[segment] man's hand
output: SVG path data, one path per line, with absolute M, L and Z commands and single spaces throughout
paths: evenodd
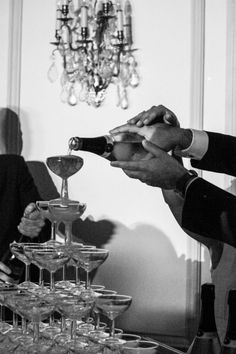
M 36 209 L 36 207 L 35 203 L 30 203 L 25 209 L 24 214 L 19 225 L 18 224 L 18 229 L 20 233 L 33 239 L 34 238 L 38 236 L 42 228 L 45 224 L 44 218 L 42 216 L 39 210 Z
M 12 278 L 10 277 L 11 271 L 11 269 L 7 267 L 4 263 L 0 262 L 0 283 L 2 282 L 7 283 L 11 283 L 13 284 L 17 282 Z
M 149 109 L 149 110 L 141 112 L 136 116 L 128 120 L 127 123 L 132 124 L 134 124 L 140 127 L 144 126 L 145 125 L 150 125 L 158 123 L 164 123 L 179 127 L 179 122 L 175 114 L 170 110 L 164 106 L 162 105 L 157 105 L 159 106 L 154 106 Z
M 157 123 L 152 125 L 147 126 L 145 125 L 141 127 L 137 126 L 138 125 L 126 124 L 115 128 L 110 131 L 113 137 L 116 142 L 116 134 L 119 142 L 119 133 L 132 133 L 141 135 L 146 140 L 151 142 L 167 152 L 174 149 L 181 144 L 182 138 L 185 129 L 174 127 L 168 124 L 161 123 Z
M 129 161 L 115 161 L 111 162 L 111 166 L 121 168 L 130 178 L 139 179 L 140 181 L 149 185 L 159 187 L 165 189 L 175 189 L 177 181 L 184 175 L 187 171 L 182 165 L 167 153 L 155 145 L 149 142 L 144 140 L 142 144 L 147 151 L 153 155 L 153 158 L 147 160 Z
M 179 122 L 177 118 L 172 111 L 163 106 L 154 106 L 147 111 L 142 112 L 137 116 L 129 120 L 127 124 L 122 125 L 110 130 L 111 135 L 112 134 L 115 141 L 119 142 L 121 134 L 130 134 L 139 135 L 166 151 L 177 150 L 181 150 L 185 149 L 191 145 L 192 139 L 192 133 L 190 129 L 181 129 Z

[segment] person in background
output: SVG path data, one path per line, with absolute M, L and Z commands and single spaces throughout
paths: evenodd
M 173 148 L 172 154 L 182 166 L 183 165 L 181 156 L 191 158 L 191 165 L 198 168 L 235 175 L 236 169 L 233 161 L 234 157 L 233 153 L 236 145 L 236 138 L 225 135 L 201 131 L 180 129 L 179 123 L 175 114 L 162 105 L 157 107 L 153 107 L 149 110 L 128 121 L 128 124 L 114 129 L 112 132 L 126 131 L 138 133 L 151 142 L 160 146 L 168 151 Z M 215 312 L 217 329 L 222 342 L 225 336 L 228 319 L 227 306 L 228 291 L 236 286 L 236 279 L 234 270 L 236 265 L 236 252 L 235 248 L 228 244 L 219 240 L 204 236 L 203 234 L 191 231 L 183 225 L 183 214 L 187 212 L 184 209 L 186 194 L 190 191 L 185 190 L 185 195 L 177 190 L 175 184 L 173 189 L 162 189 L 164 199 L 178 223 L 189 236 L 206 246 L 209 251 L 211 259 L 211 275 L 212 281 L 215 285 Z M 155 147 L 152 151 L 154 161 L 151 161 L 141 170 L 142 163 L 134 170 L 124 170 L 131 177 L 139 179 L 146 183 L 153 185 L 162 185 L 166 187 L 165 183 L 161 182 L 155 170 L 161 168 L 152 163 L 158 163 L 158 159 L 155 159 Z M 217 215 L 220 219 L 222 217 L 217 211 L 219 208 L 229 210 L 224 206 L 213 205 L 217 200 L 218 193 L 227 199 L 234 200 L 235 196 L 229 194 L 216 188 L 216 192 L 211 203 L 211 210 L 207 211 L 213 214 L 212 218 Z M 209 197 L 208 192 L 208 188 L 215 190 L 214 186 L 207 183 L 204 191 L 206 200 Z M 202 223 L 201 230 L 205 227 L 205 221 L 201 219 L 201 215 L 196 214 L 192 217 Z M 195 183 L 196 176 L 192 176 L 189 183 Z M 169 171 L 158 171 L 164 173 L 164 178 L 171 172 Z M 173 130 L 171 134 L 165 134 L 166 130 Z M 195 205 L 191 209 L 191 213 L 195 213 Z M 191 188 L 188 182 L 184 189 Z M 171 143 L 176 138 L 176 144 Z M 164 122 L 169 126 L 162 126 Z M 211 228 L 215 229 L 214 222 Z M 189 224 L 192 216 L 190 214 Z M 174 165 L 174 161 L 170 160 Z M 173 127 L 178 129 L 171 129 Z
M 8 108 L 0 109 L 0 201 L 0 282 L 6 282 L 10 283 L 15 282 L 11 275 L 11 269 L 6 265 L 11 255 L 9 248 L 10 243 L 14 241 L 19 241 L 24 242 L 34 238 L 34 242 L 42 242 L 47 240 L 50 236 L 50 229 L 35 209 L 35 202 L 41 198 L 30 172 L 24 159 L 20 154 L 22 147 L 22 135 L 20 129 L 19 119 L 16 113 Z M 26 228 L 25 237 L 21 233 L 21 227 L 18 227 L 23 216 L 26 222 Z M 21 267 L 25 268 L 23 262 Z

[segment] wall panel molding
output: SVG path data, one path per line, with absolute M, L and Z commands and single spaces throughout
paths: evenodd
M 203 129 L 204 113 L 204 72 L 205 50 L 205 0 L 192 0 L 191 5 L 191 21 L 192 25 L 191 40 L 191 82 L 190 95 L 191 99 L 190 106 L 190 126 L 197 129 Z M 201 274 L 202 251 L 202 247 L 200 243 L 195 241 L 188 237 L 187 240 L 187 257 L 192 260 L 187 268 L 187 272 L 186 317 L 186 336 L 190 341 L 196 332 L 196 327 L 198 323 L 198 315 L 200 312 L 200 302 Z M 201 175 L 201 171 L 197 172 Z
M 226 94 L 225 99 L 226 103 L 225 105 L 226 109 L 225 114 L 225 130 L 226 134 L 232 135 L 236 136 L 236 0 L 227 0 L 227 34 L 226 57 Z M 236 195 L 236 185 L 235 180 L 233 177 L 225 175 L 225 188 L 232 193 Z
M 21 75 L 21 58 L 22 36 L 22 24 L 23 4 L 23 0 L 10 0 L 10 5 L 9 12 L 10 10 L 9 19 L 9 38 L 8 61 L 8 72 L 7 95 L 7 107 L 13 110 L 19 115 L 20 107 L 20 97 Z

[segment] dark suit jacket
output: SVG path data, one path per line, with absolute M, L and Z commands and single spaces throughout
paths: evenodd
M 184 204 L 182 218 L 182 226 L 186 229 L 206 237 L 222 241 L 236 247 L 236 197 L 199 177 L 191 184 L 187 191 Z M 201 161 L 191 160 L 192 166 L 200 169 L 223 173 L 234 176 L 236 176 L 236 137 L 215 133 L 207 132 L 209 137 L 209 147 L 207 152 Z
M 19 224 L 25 208 L 30 202 L 34 202 L 41 199 L 25 161 L 22 156 L 14 155 L 0 155 L 0 260 L 6 263 L 11 254 L 9 251 L 9 244 L 14 241 L 19 241 L 21 236 L 17 228 L 18 223 Z M 48 224 L 40 234 L 40 236 L 36 239 L 39 241 L 44 241 L 50 237 L 50 228 Z M 30 240 L 28 238 L 23 238 L 22 242 Z

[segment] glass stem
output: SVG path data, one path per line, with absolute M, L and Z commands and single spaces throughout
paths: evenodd
M 52 328 L 54 325 L 54 313 L 51 313 L 49 319 L 49 324 Z
M 100 323 L 100 315 L 98 311 L 95 311 L 96 320 L 95 329 L 99 329 Z
M 62 276 L 64 282 L 66 279 L 66 265 L 64 265 L 62 269 L 63 271 L 63 273 Z
M 115 320 L 113 320 L 115 319 L 111 320 L 110 335 L 112 337 L 116 336 L 115 335 Z
M 74 339 L 75 337 L 76 332 L 76 328 L 77 324 L 76 325 L 76 320 L 75 319 L 71 321 L 71 339 Z
M 23 334 L 26 334 L 27 332 L 27 322 L 25 318 L 23 316 L 22 318 L 22 330 Z
M 75 266 L 75 283 L 78 287 L 80 285 L 80 281 L 79 268 L 78 266 Z
M 65 223 L 65 228 L 66 244 L 71 244 L 72 232 L 72 222 L 68 221 L 66 222 Z
M 51 240 L 54 241 L 55 241 L 56 237 L 56 223 L 57 225 L 56 221 L 52 221 L 51 224 Z
M 54 272 L 50 272 L 50 290 L 53 291 L 55 290 L 55 285 Z
M 62 333 L 65 332 L 66 328 L 66 321 L 65 316 L 61 315 L 61 331 Z
M 38 322 L 33 322 L 33 341 L 36 343 L 40 342 L 39 341 L 39 322 L 37 321 Z
M 39 268 L 39 284 L 42 288 L 43 286 L 43 269 L 41 268 Z
M 31 281 L 30 280 L 30 268 L 29 270 L 30 264 L 26 263 L 25 266 L 25 282 Z
M 89 271 L 86 271 L 86 281 L 85 288 L 88 289 L 90 288 L 90 276 Z
M 69 199 L 68 192 L 68 183 L 67 179 L 62 179 L 61 195 L 61 198 L 64 199 L 68 200 Z
M 16 313 L 14 311 L 13 314 L 13 328 L 17 328 L 18 326 L 18 318 Z

